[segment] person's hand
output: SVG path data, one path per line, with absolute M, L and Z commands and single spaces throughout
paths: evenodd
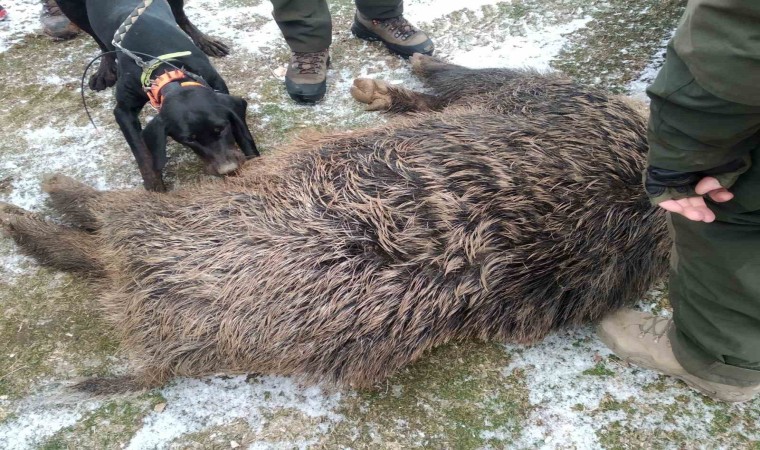
M 713 177 L 704 177 L 699 181 L 694 189 L 698 196 L 684 198 L 677 200 L 670 200 L 662 201 L 658 206 L 672 213 L 679 214 L 693 221 L 700 221 L 708 223 L 715 221 L 715 215 L 707 206 L 703 197 L 705 195 L 709 196 L 712 200 L 719 203 L 728 201 L 733 198 L 733 194 L 726 189 L 722 187 L 717 179 Z

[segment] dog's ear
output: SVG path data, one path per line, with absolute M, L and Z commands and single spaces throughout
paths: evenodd
M 217 93 L 220 100 L 227 108 L 230 122 L 232 127 L 233 134 L 237 144 L 245 155 L 249 158 L 261 155 L 256 147 L 255 142 L 252 136 L 245 120 L 247 107 L 247 102 L 240 97 Z
M 158 171 L 162 171 L 167 162 L 167 156 L 166 152 L 167 138 L 165 125 L 159 114 L 148 123 L 142 132 L 142 138 L 149 151 L 150 151 L 153 159 L 153 168 Z

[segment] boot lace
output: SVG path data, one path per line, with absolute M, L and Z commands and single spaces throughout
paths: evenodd
M 639 337 L 642 338 L 646 336 L 644 335 L 651 334 L 654 338 L 654 342 L 657 343 L 662 337 L 666 335 L 672 324 L 672 318 L 670 317 L 653 316 L 639 325 L 640 331 Z
M 418 30 L 407 20 L 402 15 L 397 17 L 388 19 L 375 19 L 372 21 L 375 25 L 379 25 L 384 28 L 393 33 L 394 37 L 399 38 L 404 41 L 416 34 Z
M 296 52 L 293 57 L 293 64 L 300 74 L 318 74 L 322 68 L 325 52 L 300 53 Z

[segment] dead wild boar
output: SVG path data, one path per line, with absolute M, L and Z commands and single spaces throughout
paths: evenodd
M 651 284 L 666 271 L 668 247 L 664 216 L 650 205 L 639 184 L 647 149 L 644 117 L 624 99 L 578 85 L 559 75 L 507 69 L 469 69 L 417 55 L 412 60 L 413 69 L 431 90 L 425 95 L 371 80 L 357 80 L 351 94 L 372 108 L 405 114 L 378 128 L 304 138 L 248 165 L 241 176 L 165 194 L 137 191 L 100 192 L 64 176 L 53 176 L 43 185 L 60 220 L 54 223 L 7 204 L 1 208 L 0 222 L 22 251 L 44 265 L 85 275 L 95 285 L 104 317 L 117 331 L 136 366 L 133 387 L 158 385 L 177 375 L 197 376 L 225 371 L 304 375 L 313 380 L 330 380 L 362 388 L 371 387 L 435 347 L 453 340 L 473 339 L 531 343 L 555 329 L 587 323 L 640 298 Z M 95 380 L 82 386 L 100 392 L 130 384 Z

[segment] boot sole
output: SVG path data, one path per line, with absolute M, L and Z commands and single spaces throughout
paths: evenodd
M 387 48 L 390 51 L 395 54 L 404 58 L 409 58 L 415 53 L 421 53 L 432 57 L 433 51 L 425 52 L 391 43 L 386 41 L 357 21 L 355 20 L 351 28 L 351 32 L 358 38 L 367 41 L 374 42 L 378 41 L 383 43 Z
M 292 92 L 286 80 L 286 88 L 290 97 L 295 101 L 299 103 L 308 104 L 312 104 L 316 103 L 321 100 L 324 96 L 326 92 L 326 82 L 319 85 L 315 85 L 318 87 L 312 94 L 311 92 L 307 93 Z

